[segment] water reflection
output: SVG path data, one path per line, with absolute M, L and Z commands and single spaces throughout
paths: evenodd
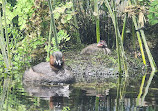
M 10 81 L 10 85 L 6 87 L 5 83 L 9 83 L 7 79 L 2 80 L 1 84 L 0 95 L 1 100 L 0 102 L 2 107 L 1 107 L 0 111 L 35 111 L 47 111 L 51 110 L 56 111 L 61 111 L 65 108 L 70 108 L 70 111 L 158 111 L 158 93 L 157 88 L 158 84 L 157 80 L 158 80 L 156 75 L 155 77 L 152 82 L 151 82 L 153 75 L 146 74 L 148 75 L 146 76 L 150 76 L 149 82 L 145 82 L 147 87 L 143 87 L 144 90 L 140 99 L 138 102 L 138 106 L 136 103 L 141 83 L 141 78 L 137 80 L 137 78 L 129 79 L 122 78 L 114 83 L 116 87 L 111 88 L 106 85 L 98 85 L 94 87 L 75 87 L 71 85 L 67 85 L 63 84 L 52 86 L 37 86 L 30 84 L 19 84 L 23 82 L 16 82 L 16 80 L 14 80 Z M 87 86 L 89 86 L 88 83 Z M 28 93 L 23 93 L 26 92 Z M 143 99 L 144 96 L 144 101 Z
M 59 110 L 59 111 L 63 109 L 64 98 L 68 98 L 67 99 L 70 97 L 70 93 L 71 91 L 69 89 L 69 85 L 62 85 L 48 86 L 44 86 L 40 85 L 36 86 L 32 84 L 28 84 L 27 86 L 25 83 L 24 87 L 25 91 L 30 95 L 28 96 L 39 97 L 43 100 L 45 100 L 49 101 L 49 107 L 51 110 L 54 109 L 57 111 Z
M 158 101 L 157 98 L 152 97 L 152 99 L 146 99 L 146 100 L 142 106 L 137 106 L 136 103 L 136 99 L 139 92 L 139 86 L 135 87 L 133 85 L 137 84 L 135 83 L 130 83 L 124 79 L 121 79 L 119 84 L 117 88 L 111 88 L 111 89 L 103 87 L 97 88 L 99 87 L 93 88 L 82 88 L 84 87 L 76 88 L 68 85 L 50 86 L 24 86 L 25 90 L 26 91 L 27 91 L 30 96 L 36 97 L 40 97 L 41 100 L 47 101 L 49 109 L 55 111 L 62 111 L 64 107 L 66 107 L 70 108 L 70 111 L 150 111 L 151 109 L 155 111 L 158 107 L 156 105 Z M 151 96 L 147 97 L 150 98 Z
M 155 74 L 155 71 L 152 71 L 149 78 L 147 82 L 147 84 L 144 90 L 144 94 L 143 94 L 141 99 L 138 98 L 138 101 L 142 101 L 138 103 L 140 104 L 137 103 L 137 105 L 142 105 L 142 107 L 145 103 L 145 98 L 148 93 L 149 89 L 150 86 L 153 78 Z M 155 105 L 155 102 L 153 102 L 152 105 Z M 142 91 L 141 90 L 141 92 L 142 92 Z
M 115 110 L 118 111 L 127 111 L 125 110 L 130 111 L 130 110 L 135 111 L 148 111 L 153 110 L 151 111 L 156 111 L 157 107 L 157 97 L 156 97 L 152 95 L 150 95 L 150 101 L 149 99 L 145 99 L 146 95 L 147 96 L 149 89 L 150 84 L 151 86 L 151 82 L 154 76 L 155 72 L 156 71 L 152 71 L 150 75 L 149 80 L 148 79 L 147 84 L 145 88 L 144 93 L 142 96 L 141 98 L 141 96 L 143 88 L 144 82 L 146 82 L 144 78 L 146 77 L 146 73 L 142 78 L 142 83 L 140 87 L 139 85 L 140 89 L 139 94 L 137 97 L 138 98 L 134 97 L 131 99 L 135 99 L 134 104 L 134 106 L 133 104 L 131 108 L 131 102 L 129 98 L 128 99 L 126 98 L 128 95 L 126 88 L 127 89 L 132 85 L 129 85 L 130 80 L 127 80 L 127 78 L 123 78 L 123 80 L 120 76 L 118 79 L 117 86 L 117 94 L 116 101 L 117 99 L 116 106 Z M 136 87 L 133 88 L 137 89 Z M 135 82 L 138 83 L 138 82 L 139 81 Z M 150 90 L 151 92 L 151 89 Z M 129 99 L 129 102 L 128 100 Z

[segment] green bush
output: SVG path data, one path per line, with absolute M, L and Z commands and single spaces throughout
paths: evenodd
M 152 26 L 153 25 L 158 23 L 158 0 L 154 0 L 156 1 L 151 2 L 149 10 L 148 19 L 149 17 L 149 22 Z

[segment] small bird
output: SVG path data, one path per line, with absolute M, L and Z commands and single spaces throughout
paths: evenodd
M 23 76 L 23 83 L 26 84 L 29 82 L 36 84 L 41 84 L 45 83 L 48 84 L 53 83 L 51 84 L 58 83 L 69 83 L 74 82 L 75 79 L 74 78 L 73 74 L 65 67 L 64 66 L 64 58 L 62 52 L 58 51 L 54 52 L 54 53 L 50 55 L 50 62 L 42 62 L 36 65 L 25 71 L 24 75 Z
M 103 40 L 99 41 L 99 43 L 97 45 L 98 48 L 106 48 L 107 47 L 107 43 L 104 41 Z
M 50 64 L 51 68 L 55 71 L 57 71 L 63 68 L 64 64 L 64 57 L 62 53 L 63 52 L 58 51 L 54 52 L 54 53 L 50 55 Z
M 102 53 L 106 54 L 110 54 L 111 52 L 111 50 L 107 47 L 107 43 L 103 40 L 102 40 L 97 43 L 99 44 L 96 43 L 88 45 L 86 48 L 82 49 L 81 53 L 79 54 L 96 54 L 104 52 Z

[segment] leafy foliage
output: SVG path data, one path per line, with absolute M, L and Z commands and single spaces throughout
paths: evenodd
M 43 1 L 39 1 L 37 4 L 35 1 L 35 7 L 34 5 L 35 10 L 33 14 L 32 13 L 32 17 L 28 20 L 26 30 L 27 30 L 27 34 L 32 37 L 36 37 L 40 35 L 40 36 L 44 36 L 48 35 L 50 20 L 49 8 L 48 7 L 47 2 Z M 67 30 L 70 25 L 71 22 L 75 13 L 74 14 L 71 10 L 72 6 L 72 2 L 67 2 L 65 5 L 61 3 L 61 4 L 58 5 L 60 6 L 56 6 L 53 12 L 54 13 L 54 17 L 56 20 L 56 25 L 58 30 Z
M 71 9 L 73 5 L 72 2 L 67 2 L 66 4 L 59 7 L 56 7 L 54 11 L 53 10 L 54 16 L 54 18 L 62 23 L 62 24 L 69 23 L 72 18 L 72 16 L 76 13 L 73 13 L 73 11 Z
M 49 28 L 50 18 L 49 13 L 49 9 L 47 3 L 47 2 L 39 0 L 36 0 L 33 7 L 31 7 L 35 9 L 35 10 L 32 14 L 32 16 L 27 20 L 26 31 L 27 36 L 31 37 L 32 38 L 40 36 L 43 36 L 44 37 L 48 35 Z
M 58 38 L 59 44 L 61 41 L 65 41 L 65 42 L 70 40 L 70 36 L 63 30 L 60 30 L 58 33 Z M 55 38 L 53 36 L 52 40 L 52 44 L 55 44 Z M 54 51 L 58 50 L 57 49 L 54 45 L 53 50 Z
M 24 64 L 31 62 L 32 57 L 33 58 L 36 53 L 37 56 L 37 52 L 43 53 L 45 51 L 39 49 L 45 46 L 44 45 L 46 41 L 46 39 L 42 37 L 34 38 L 24 37 L 23 33 L 21 33 L 17 30 L 18 29 L 14 27 L 10 27 L 9 29 L 8 27 L 9 36 L 12 36 L 12 38 L 10 38 L 10 42 L 9 47 L 11 47 L 11 51 L 9 52 L 11 52 L 12 64 L 13 65 L 15 69 L 21 69 Z M 36 51 L 37 50 L 39 51 Z
M 62 30 L 60 30 L 57 35 L 58 39 L 58 41 L 60 44 L 63 40 L 65 42 L 70 40 L 70 36 L 68 35 L 66 31 Z M 55 43 L 55 38 L 53 37 L 51 42 L 53 45 L 51 53 L 53 51 L 57 51 L 58 50 L 56 46 L 54 45 Z M 48 48 L 48 46 L 46 44 L 45 49 L 48 53 L 49 51 L 47 50 L 52 48 L 51 47 L 50 45 L 50 48 Z M 48 59 L 48 58 L 47 57 L 47 59 Z
M 29 63 L 34 55 L 35 54 L 46 52 L 47 50 L 39 50 L 44 48 L 47 49 L 48 46 L 46 44 L 47 36 L 49 29 L 49 23 L 50 19 L 48 6 L 47 2 L 46 2 L 42 0 L 35 0 L 35 2 L 31 0 L 18 0 L 14 5 L 10 4 L 12 2 L 7 3 L 6 10 L 7 24 L 9 24 L 8 31 L 10 39 L 10 43 L 9 45 L 11 48 L 11 55 L 10 55 L 13 61 L 12 60 L 12 65 L 17 67 L 13 67 L 15 68 L 19 68 L 26 63 Z M 63 11 L 59 11 L 60 17 L 60 19 L 63 15 L 63 24 L 69 23 L 72 18 L 71 11 L 72 4 L 73 3 L 69 2 L 64 5 L 62 4 L 58 5 L 61 6 L 56 9 L 64 9 Z M 60 30 L 58 33 L 58 38 L 59 44 L 61 40 L 62 41 L 66 42 L 66 41 L 70 40 L 70 37 L 65 30 Z M 25 27 L 25 33 L 21 32 L 17 27 L 13 27 L 16 26 L 13 24 L 20 26 L 20 30 L 24 29 Z M 53 37 L 52 41 L 52 45 L 55 41 Z M 53 50 L 55 51 L 57 49 L 53 46 Z M 64 13 L 66 11 L 68 12 L 65 16 Z M 0 1 L 1 4 L 3 2 L 1 1 Z M 17 19 L 18 21 L 14 20 Z
M 33 11 L 32 7 L 34 2 L 32 1 L 34 0 L 20 0 L 16 1 L 16 2 L 15 6 L 11 6 L 13 5 L 9 3 L 6 4 L 6 10 L 7 24 L 12 24 L 12 22 L 17 23 L 21 30 L 25 28 L 26 22 L 29 17 L 30 17 L 33 12 Z M 17 16 L 18 18 L 18 22 L 15 21 L 17 20 L 14 20 Z M 0 3 L 2 3 L 2 0 L 0 0 Z
M 158 23 L 158 0 L 154 0 L 156 1 L 151 2 L 149 10 L 148 19 L 149 17 L 149 23 L 153 25 Z

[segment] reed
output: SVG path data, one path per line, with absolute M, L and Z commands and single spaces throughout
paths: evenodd
M 122 73 L 121 64 L 121 59 L 122 57 L 125 73 L 127 77 L 128 75 L 127 62 L 126 58 L 127 59 L 125 55 L 125 53 L 122 40 L 118 26 L 116 15 L 116 11 L 114 11 L 116 10 L 112 11 L 112 8 L 111 8 L 109 3 L 108 0 L 106 0 L 104 1 L 106 8 L 107 6 L 110 15 L 112 19 L 113 23 L 115 29 L 116 41 L 117 54 L 118 58 L 119 69 L 120 75 Z M 115 8 L 115 3 L 114 5 L 114 10 Z
M 145 88 L 144 93 L 142 97 L 142 101 L 141 101 L 143 105 L 144 103 L 144 101 L 147 94 L 149 90 L 149 87 L 151 83 L 156 71 L 153 70 L 150 75 L 149 79 Z
M 117 27 L 116 13 L 112 11 L 111 7 L 110 6 L 108 1 L 106 0 L 105 0 L 105 4 L 108 9 L 109 12 L 113 22 L 115 30 L 116 40 L 116 45 L 118 60 L 118 65 L 119 63 L 118 67 L 119 65 L 119 70 L 120 74 L 122 70 L 121 68 L 121 65 L 120 52 L 119 42 L 118 35 L 119 37 L 118 32 L 119 34 Z
M 8 97 L 9 90 L 11 83 L 11 78 L 9 77 L 10 78 L 6 78 L 4 79 L 3 90 L 0 97 L 0 110 L 2 111 L 3 110 L 3 106 L 5 103 L 5 101 Z
M 141 52 L 144 65 L 146 65 L 146 61 L 143 49 L 142 44 L 141 38 L 140 37 L 140 33 L 138 32 L 136 32 L 139 44 Z M 137 106 L 139 102 L 138 101 L 139 101 L 142 94 L 143 87 L 145 82 L 146 74 L 145 74 L 142 79 L 141 86 L 139 90 L 139 93 L 137 97 L 137 104 Z M 135 17 L 134 15 L 132 18 L 136 29 L 138 29 Z
M 142 103 L 143 103 L 148 92 L 149 87 L 154 76 L 156 71 L 157 71 L 157 68 L 154 60 L 151 54 L 148 46 L 146 42 L 145 35 L 143 30 L 140 30 L 142 37 L 145 47 L 148 57 L 152 70 L 151 74 L 150 75 L 149 79 L 147 83 L 147 86 L 145 87 L 145 91 L 142 97 Z M 146 74 L 145 74 L 142 79 L 142 81 L 139 94 L 137 97 L 137 106 L 139 102 L 138 102 L 142 94 L 143 87 L 145 82 Z
M 145 49 L 147 53 L 148 58 L 150 63 L 150 65 L 152 69 L 152 71 L 156 71 L 157 69 L 156 65 L 151 53 L 147 43 L 145 35 L 143 30 L 141 29 L 140 28 L 140 33 L 144 44 Z M 133 18 L 132 17 L 135 27 L 136 31 L 138 28 L 139 27 L 141 27 L 140 26 L 139 22 L 137 26 L 136 22 L 136 18 L 134 15 Z M 134 4 L 137 5 L 137 2 L 134 0 Z M 131 5 L 131 1 L 129 1 L 130 6 Z
M 152 69 L 152 71 L 156 71 L 157 69 L 156 65 L 151 53 L 149 48 L 147 44 L 146 38 L 143 30 L 140 30 L 140 31 L 144 45 L 146 50 L 147 54 L 150 64 L 150 65 Z
M 145 57 L 142 43 L 140 33 L 138 31 L 136 32 L 137 36 L 139 45 L 141 51 L 142 57 L 142 58 L 144 65 L 146 65 L 146 61 Z M 142 79 L 141 86 L 139 90 L 139 94 L 138 94 L 137 98 L 136 102 L 137 101 L 136 103 L 138 106 L 140 98 L 142 94 L 143 87 L 145 82 L 146 74 L 145 74 Z M 134 16 L 133 14 L 132 18 L 134 26 L 137 31 L 138 28 L 136 18 L 135 14 Z M 131 5 L 131 1 L 129 0 L 129 5 Z
M 123 25 L 122 33 L 121 38 L 121 43 L 122 41 L 121 45 L 123 52 L 122 50 L 122 55 L 124 67 L 126 76 L 128 76 L 128 70 L 127 65 L 126 58 L 123 46 L 125 35 L 126 30 L 127 18 L 127 13 L 126 13 L 124 18 Z
M 51 0 L 48 0 L 48 3 L 50 12 L 52 25 L 51 25 L 55 39 L 55 43 L 57 43 L 55 45 L 58 50 L 59 50 L 59 48 L 58 41 L 56 28 L 55 21 L 53 13 L 52 5 L 51 4 Z M 54 2 L 55 4 L 55 1 Z
M 141 97 L 144 85 L 146 76 L 146 73 L 142 78 L 142 80 L 141 85 L 139 89 L 139 93 L 136 100 L 136 104 L 138 107 L 140 98 Z
M 4 63 L 6 67 L 6 72 L 10 67 L 10 66 L 7 54 L 6 49 L 5 41 L 4 36 L 3 30 L 2 23 L 1 10 L 0 13 L 0 30 L 1 34 L 0 41 L 0 46 L 2 53 L 4 61 Z
M 118 29 L 117 31 L 118 27 L 116 15 L 116 10 L 114 13 L 114 22 L 115 26 L 114 24 L 116 38 L 116 44 L 117 52 L 118 60 L 119 72 L 121 73 L 122 72 L 121 65 L 121 59 L 120 52 L 121 52 L 119 43 L 120 43 L 119 39 L 118 35 L 119 37 L 118 33 Z M 114 10 L 115 10 L 115 9 L 114 8 Z
M 117 83 L 117 90 L 116 103 L 116 111 L 119 111 L 119 105 L 120 101 L 119 103 L 120 98 L 121 86 L 121 77 L 119 77 Z
M 136 34 L 137 32 L 137 36 L 140 47 L 143 61 L 143 62 L 146 66 L 146 61 L 142 45 L 141 38 L 142 37 L 143 42 L 148 58 L 150 63 L 151 69 L 152 67 L 152 72 L 150 76 L 153 76 L 157 69 L 156 65 L 151 53 L 146 41 L 146 38 L 143 30 L 141 28 L 140 33 L 137 31 Z M 145 74 L 142 79 L 142 81 L 139 93 L 137 97 L 137 105 L 140 104 L 138 103 L 142 94 L 143 87 L 145 82 L 146 74 Z M 132 19 L 136 30 L 138 30 L 138 26 L 140 26 L 138 22 L 137 24 L 136 16 L 134 15 L 133 14 Z M 148 83 L 151 82 L 152 79 L 150 79 L 154 77 L 150 77 L 148 81 Z M 147 86 L 145 90 L 147 90 L 148 87 L 149 89 L 149 85 L 147 83 Z M 146 98 L 145 97 L 144 95 L 146 95 L 147 91 L 145 93 L 142 98 Z M 129 1 L 129 5 L 130 5 L 132 4 L 130 0 Z M 134 2 L 135 6 L 137 3 L 135 0 Z
M 127 14 L 125 14 L 123 27 L 122 32 L 122 42 L 124 42 L 124 40 L 126 29 L 127 18 Z
M 97 44 L 100 40 L 100 32 L 99 19 L 98 6 L 98 0 L 94 0 L 94 13 L 96 24 L 96 32 Z
M 2 0 L 3 16 L 4 16 L 5 30 L 5 34 L 6 42 L 6 46 L 8 57 L 8 61 L 10 65 L 11 63 L 11 58 L 10 54 L 9 41 L 8 32 L 6 18 L 7 20 L 6 15 L 6 3 L 7 1 L 6 0 Z
M 139 32 L 137 30 L 136 34 L 137 34 L 138 41 L 140 48 L 142 56 L 142 58 L 144 65 L 146 65 L 146 61 L 144 51 L 142 42 L 141 37 Z M 136 31 L 138 28 L 135 16 L 133 14 L 132 18 Z

